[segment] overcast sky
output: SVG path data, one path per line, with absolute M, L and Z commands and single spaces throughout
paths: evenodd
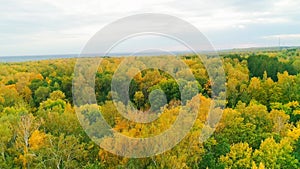
M 300 1 L 296 0 L 254 0 L 250 1 L 240 0 L 190 0 L 186 1 L 180 0 L 150 0 L 148 1 L 138 0 L 31 0 L 0 0 L 0 56 L 23 55 L 58 54 L 62 54 L 79 53 L 89 39 L 104 26 L 116 20 L 126 16 L 148 12 L 155 13 L 161 13 L 175 16 L 185 20 L 197 27 L 211 42 L 216 49 L 228 49 L 233 48 L 278 46 L 278 40 L 281 39 L 281 45 L 300 45 Z M 132 43 L 127 44 L 113 52 L 124 52 Z M 170 46 L 170 50 L 182 50 L 174 46 Z M 144 43 L 139 38 L 140 44 Z

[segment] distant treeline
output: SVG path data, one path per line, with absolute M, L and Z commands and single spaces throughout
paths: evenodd
M 269 53 L 250 53 L 245 55 L 245 53 L 233 54 L 222 54 L 223 58 L 225 58 L 238 59 L 241 63 L 241 61 L 246 60 L 248 64 L 248 68 L 250 72 L 250 77 L 256 77 L 263 78 L 264 73 L 266 72 L 268 77 L 272 78 L 272 80 L 277 81 L 278 77 L 277 78 L 278 73 L 282 73 L 286 71 L 291 75 L 295 75 L 300 72 L 299 71 L 299 67 L 300 65 L 296 62 L 300 62 L 294 58 L 286 58 L 289 57 L 296 57 L 300 55 L 297 53 L 297 49 L 287 49 L 282 52 L 275 52 L 275 57 L 273 54 L 271 57 Z

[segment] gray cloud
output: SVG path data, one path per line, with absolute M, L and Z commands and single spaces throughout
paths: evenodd
M 270 39 L 262 38 L 273 35 L 298 34 L 300 13 L 298 9 L 300 1 L 290 0 L 256 0 L 252 1 L 232 0 L 221 1 L 213 0 L 192 0 L 188 1 L 172 0 L 161 1 L 159 0 L 147 1 L 131 0 L 121 1 L 113 0 L 109 1 L 99 0 L 92 0 L 88 1 L 80 0 L 63 0 L 59 1 L 47 0 L 35 1 L 37 0 L 3 0 L 2 5 L 0 7 L 0 41 L 1 51 L 0 55 L 13 55 L 36 54 L 49 54 L 55 51 L 55 53 L 77 53 L 91 36 L 105 25 L 113 21 L 122 17 L 145 12 L 163 13 L 173 15 L 181 18 L 189 22 L 197 27 L 201 31 L 208 36 L 216 48 L 223 48 L 266 45 L 271 45 Z M 300 45 L 297 41 L 286 38 L 287 44 Z

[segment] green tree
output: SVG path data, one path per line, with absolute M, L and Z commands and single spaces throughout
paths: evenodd
M 224 163 L 226 167 L 227 168 L 238 169 L 242 168 L 246 169 L 247 168 L 251 169 L 252 165 L 252 148 L 246 143 L 239 143 L 231 145 L 230 150 L 230 152 L 225 155 L 220 157 L 220 161 Z
M 41 87 L 38 88 L 34 93 L 34 100 L 36 105 L 40 105 L 39 104 L 47 99 L 50 93 L 50 88 L 41 86 Z
M 291 153 L 293 150 L 293 148 L 291 144 L 289 139 L 285 138 L 283 139 L 278 143 L 272 138 L 268 138 L 262 142 L 259 149 L 255 150 L 253 154 L 253 158 L 257 163 L 261 163 L 265 164 L 265 167 L 268 168 L 280 169 L 283 168 L 298 168 L 299 164 L 298 160 L 293 157 Z

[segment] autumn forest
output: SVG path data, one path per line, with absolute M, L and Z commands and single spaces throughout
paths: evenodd
M 300 48 L 286 48 L 278 50 L 232 51 L 218 53 L 222 61 L 226 77 L 226 101 L 222 116 L 218 124 L 214 128 L 213 134 L 203 142 L 199 141 L 211 103 L 211 83 L 205 67 L 198 56 L 190 54 L 177 56 L 189 67 L 197 82 L 186 85 L 197 87 L 197 97 L 200 101 L 201 105 L 197 111 L 198 115 L 192 127 L 183 139 L 172 149 L 154 156 L 142 158 L 130 158 L 118 156 L 103 149 L 90 138 L 79 121 L 75 109 L 82 111 L 86 119 L 91 123 L 100 112 L 110 126 L 116 131 L 127 136 L 146 138 L 160 133 L 166 130 L 174 123 L 181 107 L 181 97 L 178 83 L 170 75 L 161 70 L 155 69 L 148 69 L 135 75 L 129 86 L 129 97 L 134 107 L 142 112 L 150 109 L 150 94 L 153 90 L 160 89 L 166 94 L 166 104 L 158 106 L 163 112 L 158 119 L 151 123 L 138 123 L 130 121 L 119 114 L 113 101 L 115 93 L 110 89 L 115 70 L 125 57 L 103 57 L 95 75 L 95 94 L 98 104 L 84 105 L 77 108 L 74 104 L 72 89 L 76 58 L 20 62 L 16 63 L 0 63 L 0 168 L 6 169 L 15 168 L 52 168 L 63 169 L 84 168 L 88 169 L 107 168 L 133 168 L 146 169 L 163 168 L 222 169 L 227 168 L 238 169 L 242 168 L 257 169 L 269 168 L 280 169 L 287 169 L 300 168 Z M 104 138 L 107 134 L 99 129 L 97 134 L 99 138 Z M 174 70 L 178 74 L 184 75 L 186 71 Z M 188 104 L 194 104 L 192 99 Z M 122 146 L 115 143 L 115 147 Z

